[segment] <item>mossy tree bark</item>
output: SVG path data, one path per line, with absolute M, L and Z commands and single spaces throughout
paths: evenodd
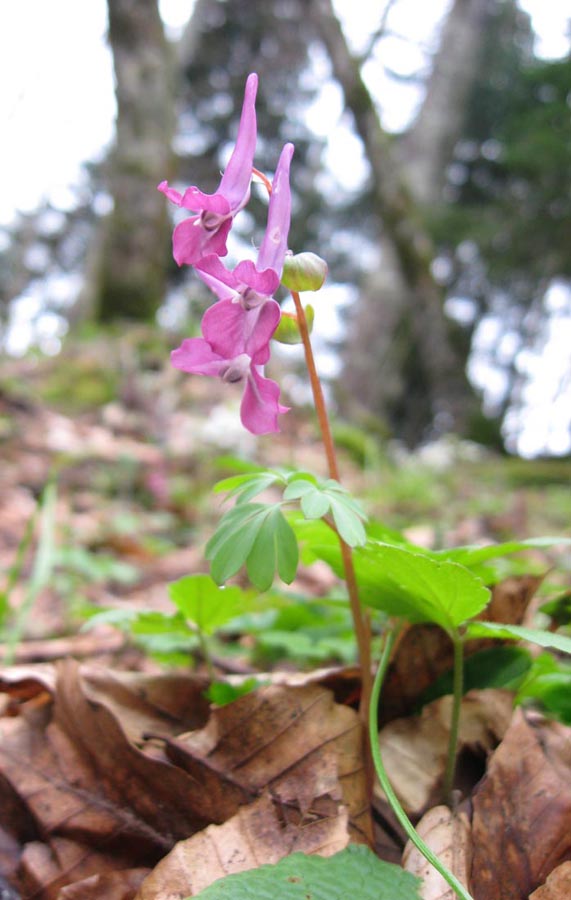
M 116 82 L 117 114 L 116 141 L 108 162 L 108 183 L 113 202 L 113 209 L 103 222 L 94 282 L 94 304 L 99 321 L 119 319 L 150 320 L 163 300 L 166 283 L 170 225 L 164 196 L 156 190 L 156 185 L 172 173 L 172 139 L 174 131 L 174 94 L 170 48 L 166 40 L 156 0 L 108 0 L 109 42 L 112 50 Z

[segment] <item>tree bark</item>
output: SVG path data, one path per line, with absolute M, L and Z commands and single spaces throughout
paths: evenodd
M 104 221 L 94 289 L 97 315 L 101 321 L 124 318 L 149 320 L 162 302 L 165 290 L 170 227 L 165 199 L 156 189 L 156 185 L 171 174 L 172 158 L 171 144 L 174 131 L 174 91 L 172 83 L 170 49 L 166 40 L 156 0 L 107 0 L 109 23 L 109 41 L 113 55 L 116 84 L 117 112 L 116 142 L 108 164 L 108 180 L 114 208 Z
M 453 90 L 450 83 L 456 79 L 455 65 L 467 57 L 468 30 L 463 36 L 459 52 L 450 60 L 447 43 L 455 38 L 451 20 L 445 28 L 442 45 L 427 94 L 428 107 L 443 113 L 453 94 L 458 113 L 448 121 L 442 114 L 425 135 L 424 131 L 429 109 L 419 117 L 418 131 L 412 130 L 405 158 L 397 161 L 394 143 L 382 129 L 373 100 L 361 76 L 358 61 L 351 55 L 341 28 L 335 16 L 331 0 L 319 0 L 314 4 L 317 26 L 331 60 L 333 72 L 343 90 L 346 105 L 352 114 L 373 172 L 373 201 L 383 226 L 381 270 L 372 278 L 362 302 L 356 311 L 346 367 L 346 383 L 351 396 L 357 396 L 368 410 L 386 413 L 395 432 L 411 444 L 418 443 L 430 423 L 437 422 L 439 430 L 454 430 L 465 433 L 476 402 L 465 373 L 466 354 L 453 339 L 453 328 L 443 313 L 443 293 L 430 272 L 435 250 L 419 214 L 423 200 L 430 200 L 444 182 L 446 163 L 460 132 L 461 115 L 476 64 L 478 40 L 474 38 L 473 56 L 460 84 Z M 478 21 L 485 0 L 457 0 L 450 16 L 473 29 Z M 424 167 L 417 172 L 417 164 L 426 156 Z M 468 23 L 464 21 L 467 8 L 472 12 Z

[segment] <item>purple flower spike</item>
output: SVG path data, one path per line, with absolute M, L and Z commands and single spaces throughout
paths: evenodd
M 248 260 L 240 262 L 232 271 L 227 270 L 216 254 L 208 254 L 196 264 L 196 271 L 201 278 L 220 300 L 232 300 L 247 310 L 260 306 L 271 298 L 279 286 L 286 253 L 291 214 L 291 194 L 289 180 L 289 171 L 294 149 L 293 144 L 286 144 L 283 148 L 273 182 L 268 212 L 268 222 L 256 264 Z
M 234 216 L 248 201 L 250 194 L 250 184 L 257 132 L 255 105 L 258 82 L 257 74 L 250 74 L 247 80 L 240 123 L 235 147 L 217 190 L 213 195 L 205 194 L 196 187 L 189 187 L 182 195 L 163 181 L 158 187 L 172 202 L 198 214 L 182 222 L 175 227 L 173 235 L 173 255 L 178 265 L 192 265 L 208 254 L 223 256 L 227 253 L 226 241 Z
M 189 373 L 218 377 L 228 383 L 244 383 L 244 392 L 241 405 L 241 422 L 252 434 L 264 434 L 279 431 L 278 415 L 288 411 L 279 402 L 280 387 L 273 381 L 263 376 L 263 364 L 269 358 L 269 341 L 280 319 L 279 305 L 274 301 L 269 301 L 257 310 L 248 311 L 229 300 L 224 300 L 209 308 L 203 318 L 202 325 L 203 337 L 187 339 L 171 355 L 171 361 L 176 368 Z

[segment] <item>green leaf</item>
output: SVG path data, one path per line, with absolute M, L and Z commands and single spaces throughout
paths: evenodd
M 248 503 L 235 506 L 224 516 L 219 525 L 217 530 L 206 546 L 205 553 L 206 558 L 211 561 L 211 573 L 215 582 L 220 585 L 237 572 L 246 561 L 258 534 L 267 516 L 268 506 L 264 504 L 256 504 Z
M 227 682 L 213 682 L 204 694 L 210 701 L 218 706 L 224 706 L 257 689 L 267 683 L 253 677 L 249 677 L 239 685 L 233 685 Z
M 532 661 L 529 652 L 522 648 L 513 646 L 502 646 L 498 645 L 475 653 L 465 659 L 464 670 L 464 693 L 474 689 L 501 688 L 509 688 L 520 683 L 524 675 L 529 671 Z M 453 674 L 451 669 L 434 681 L 418 700 L 416 705 L 420 708 L 438 698 L 453 693 Z
M 571 654 L 571 638 L 557 633 L 553 633 L 538 629 L 531 629 L 526 627 L 502 623 L 477 621 L 468 624 L 466 631 L 467 638 L 483 637 L 500 639 L 523 640 L 537 644 L 543 647 Z
M 354 552 L 354 564 L 362 602 L 366 605 L 385 611 L 391 615 L 402 616 L 413 622 L 433 622 L 448 630 L 453 629 L 479 613 L 489 602 L 490 592 L 472 572 L 456 563 L 446 560 L 440 561 L 402 548 L 371 541 Z
M 237 587 L 222 588 L 217 585 L 209 575 L 201 574 L 187 576 L 169 584 L 168 588 L 170 599 L 186 619 L 192 621 L 204 634 L 212 634 L 219 628 L 244 611 L 248 597 L 247 593 Z
M 526 678 L 520 686 L 515 700 L 516 704 L 522 704 L 530 700 L 539 701 L 543 709 L 566 724 L 571 724 L 571 666 L 562 664 L 549 653 L 543 653 L 533 661 L 533 665 Z
M 434 556 L 439 556 L 459 563 L 469 568 L 491 559 L 496 559 L 514 553 L 536 548 L 545 548 L 557 545 L 571 545 L 571 538 L 553 537 L 543 537 L 519 541 L 513 541 L 477 547 L 460 547 L 434 552 Z
M 274 865 L 267 865 L 220 879 L 195 896 L 204 900 L 300 900 L 368 900 L 420 900 L 419 888 L 420 880 L 396 865 L 382 861 L 369 848 L 359 845 L 350 845 L 344 850 L 327 858 L 299 853 L 284 858 Z
M 330 511 L 333 517 L 337 530 L 344 541 L 352 547 L 364 544 L 366 540 L 366 535 L 362 520 L 366 519 L 366 515 L 357 502 L 338 482 L 331 479 L 324 480 L 316 479 L 309 480 L 304 472 L 303 476 L 290 480 L 284 492 L 284 500 L 301 499 L 301 508 L 306 518 L 313 519 L 321 518 Z
M 299 550 L 297 540 L 293 530 L 280 510 L 280 514 L 276 522 L 277 544 L 277 563 L 278 573 L 281 579 L 284 583 L 289 584 L 293 581 L 297 572 L 299 561 Z
M 228 492 L 227 500 L 237 497 L 237 503 L 243 503 L 247 502 L 265 490 L 277 483 L 285 483 L 285 479 L 283 474 L 276 470 L 268 470 L 254 473 L 238 475 L 225 479 L 217 484 L 214 489 L 215 493 Z
M 252 546 L 246 562 L 248 577 L 259 590 L 264 591 L 270 587 L 273 580 L 276 569 L 284 582 L 289 583 L 294 579 L 297 570 L 298 558 L 298 548 L 294 533 L 286 521 L 279 507 L 268 507 L 267 515 Z
M 336 497 L 331 493 L 330 497 L 331 509 L 336 528 L 339 534 L 345 542 L 351 547 L 355 547 L 365 544 L 366 540 L 366 534 L 364 526 L 359 515 L 354 509 L 350 502 L 346 502 L 346 497 Z
M 325 494 L 321 493 L 315 488 L 311 492 L 307 492 L 301 499 L 300 506 L 305 517 L 309 519 L 318 519 L 326 515 L 329 510 L 331 505 L 331 501 Z

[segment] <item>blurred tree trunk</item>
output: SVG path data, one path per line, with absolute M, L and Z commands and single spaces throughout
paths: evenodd
M 319 31 L 331 60 L 334 74 L 343 89 L 346 106 L 351 111 L 373 173 L 373 200 L 383 225 L 381 268 L 366 283 L 356 311 L 346 353 L 344 385 L 353 405 L 356 397 L 364 409 L 387 418 L 394 432 L 412 446 L 420 441 L 429 425 L 436 423 L 437 429 L 466 433 L 476 402 L 465 373 L 468 342 L 459 340 L 443 311 L 443 292 L 430 273 L 434 252 L 428 232 L 422 223 L 422 206 L 439 201 L 455 143 L 461 135 L 469 92 L 476 74 L 486 20 L 487 0 L 456 0 L 442 32 L 441 43 L 422 108 L 413 128 L 400 142 L 391 140 L 382 128 L 370 94 L 361 77 L 359 61 L 352 56 L 330 0 L 319 0 L 315 5 Z
M 157 0 L 107 0 L 109 23 L 109 42 L 112 50 L 116 82 L 117 114 L 116 141 L 108 163 L 108 183 L 114 206 L 102 224 L 93 283 L 93 301 L 98 319 L 102 321 L 124 318 L 149 320 L 163 300 L 166 282 L 170 225 L 164 196 L 156 190 L 156 185 L 171 174 L 171 147 L 174 130 L 174 98 L 170 52 L 159 13 Z

